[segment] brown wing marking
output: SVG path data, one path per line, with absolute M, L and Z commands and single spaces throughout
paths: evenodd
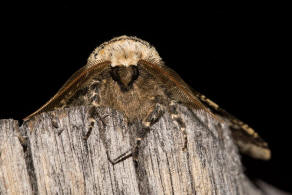
M 63 104 L 60 102 L 64 99 L 67 99 L 74 95 L 74 94 L 78 89 L 81 86 L 89 80 L 91 76 L 95 74 L 96 73 L 100 72 L 106 68 L 110 63 L 109 61 L 105 61 L 97 64 L 90 67 L 89 68 L 85 66 L 81 68 L 73 74 L 53 97 L 41 107 L 37 110 L 28 116 L 23 119 L 25 121 L 29 120 L 29 119 L 37 114 L 42 113 L 40 112 L 48 111 L 57 107 L 61 104 Z
M 140 60 L 137 64 L 143 64 L 147 71 L 155 76 L 160 79 L 162 83 L 171 84 L 169 85 L 168 85 L 168 91 L 173 95 L 175 99 L 196 109 L 201 109 L 206 111 L 213 116 L 214 116 L 212 112 L 203 104 L 201 102 L 193 93 L 190 88 L 181 78 L 176 72 L 169 68 L 165 66 L 155 64 L 144 60 Z M 173 87 L 169 88 L 171 85 Z

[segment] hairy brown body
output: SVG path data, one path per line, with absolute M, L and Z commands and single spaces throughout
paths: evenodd
M 131 83 L 132 78 L 135 77 L 131 69 L 131 67 L 127 67 L 123 70 L 119 72 L 120 79 L 122 84 L 117 81 L 113 79 L 111 72 L 113 72 L 113 69 L 109 69 L 104 72 L 99 76 L 94 79 L 99 82 L 94 82 L 89 86 L 90 90 L 88 94 L 88 100 L 86 100 L 87 104 L 92 105 L 93 101 L 100 106 L 110 107 L 115 109 L 125 114 L 126 118 L 131 122 L 136 119 L 145 119 L 150 112 L 154 109 L 157 103 L 157 98 L 164 99 L 161 103 L 167 101 L 165 93 L 163 89 L 155 79 L 138 65 L 138 77 Z

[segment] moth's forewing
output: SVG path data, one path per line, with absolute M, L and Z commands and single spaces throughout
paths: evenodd
M 221 108 L 215 103 L 201 94 L 194 90 L 185 83 L 176 72 L 169 68 L 165 66 L 156 64 L 141 60 L 139 63 L 143 65 L 143 68 L 152 75 L 160 80 L 161 84 L 166 85 L 165 89 L 166 88 L 169 95 L 178 102 L 185 104 L 192 107 L 196 109 L 201 109 L 206 111 L 217 119 L 222 118 L 230 123 L 230 130 L 232 131 L 232 135 L 241 152 L 249 155 L 255 158 L 266 160 L 270 159 L 271 153 L 266 142 L 251 128 L 247 125 Z M 224 122 L 221 119 L 220 122 Z
M 219 116 L 227 121 L 227 122 L 231 124 L 229 125 L 232 135 L 233 139 L 238 146 L 241 152 L 253 157 L 254 158 L 256 158 L 264 160 L 269 160 L 271 157 L 271 152 L 269 148 L 267 143 L 250 127 L 245 123 L 235 117 L 220 107 L 215 103 L 211 100 L 207 98 L 203 95 L 198 92 L 194 91 L 193 91 L 196 96 L 201 100 L 203 104 L 207 107 L 217 116 Z
M 208 111 L 206 108 L 200 101 L 192 92 L 188 86 L 175 71 L 163 65 L 159 65 L 142 60 L 140 60 L 138 64 L 144 65 L 143 66 L 143 68 L 157 79 L 161 84 L 161 85 L 165 85 L 167 92 L 170 97 L 174 99 L 178 102 L 188 104 L 194 108 L 196 109 L 200 109 Z
M 265 160 L 269 160 L 271 157 L 271 152 L 267 144 L 252 128 L 248 127 L 245 123 L 245 127 L 242 127 L 242 125 L 238 125 L 234 122 L 230 127 L 233 139 L 238 146 L 241 152 L 246 154 L 254 158 Z
M 106 61 L 107 62 L 102 62 L 97 64 L 90 67 L 85 66 L 81 68 L 73 74 L 59 90 L 51 99 L 36 111 L 23 119 L 25 121 L 29 120 L 32 117 L 42 112 L 49 111 L 50 111 L 56 108 L 62 107 L 67 102 L 69 98 L 73 96 L 80 88 L 88 83 L 92 77 L 94 75 L 98 74 L 104 70 L 104 69 L 110 65 L 110 62 Z

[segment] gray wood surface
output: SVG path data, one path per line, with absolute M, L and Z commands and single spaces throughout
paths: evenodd
M 123 153 L 131 149 L 137 128 L 141 128 L 139 123 L 128 125 L 122 114 L 108 108 L 101 108 L 99 112 L 104 124 L 100 121 L 95 125 L 90 136 L 86 142 L 83 138 L 86 133 L 88 124 L 86 107 L 80 107 L 55 111 L 41 114 L 19 127 L 15 120 L 0 120 L 0 194 L 132 194 L 218 194 L 222 195 L 233 194 L 265 194 L 257 188 L 244 176 L 238 152 L 230 136 L 230 132 L 226 124 L 220 124 L 204 112 L 191 111 L 184 107 L 178 106 L 180 112 L 187 126 L 188 147 L 186 151 L 182 151 L 183 143 L 183 137 L 177 125 L 167 113 L 152 127 L 150 132 L 142 142 L 139 154 L 138 163 L 134 163 L 131 157 L 115 165 L 110 163 L 106 154 L 107 150 L 109 158 L 114 159 Z M 19 131 L 29 140 L 24 148 L 18 139 Z

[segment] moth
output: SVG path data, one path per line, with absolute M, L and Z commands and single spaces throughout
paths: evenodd
M 123 113 L 129 122 L 136 120 L 142 121 L 143 130 L 137 135 L 135 148 L 131 155 L 134 157 L 138 155 L 139 145 L 141 141 L 150 130 L 151 126 L 156 123 L 166 110 L 170 112 L 172 117 L 180 127 L 185 139 L 184 148 L 187 144 L 186 127 L 183 120 L 177 112 L 175 106 L 177 103 L 185 105 L 193 109 L 203 110 L 209 113 L 213 116 L 221 117 L 228 121 L 234 141 L 238 146 L 240 151 L 249 155 L 255 158 L 267 160 L 270 158 L 270 151 L 266 142 L 250 127 L 221 108 L 215 103 L 198 92 L 190 88 L 181 78 L 177 73 L 165 65 L 155 48 L 147 42 L 135 37 L 124 36 L 120 36 L 102 44 L 94 50 L 89 57 L 86 65 L 73 74 L 55 95 L 39 109 L 24 119 L 25 122 L 40 113 L 64 107 L 86 105 L 90 107 L 89 111 L 90 123 L 88 133 L 89 135 L 96 119 L 96 109 L 100 106 L 110 107 Z M 122 158 L 115 160 L 115 162 L 121 161 Z

